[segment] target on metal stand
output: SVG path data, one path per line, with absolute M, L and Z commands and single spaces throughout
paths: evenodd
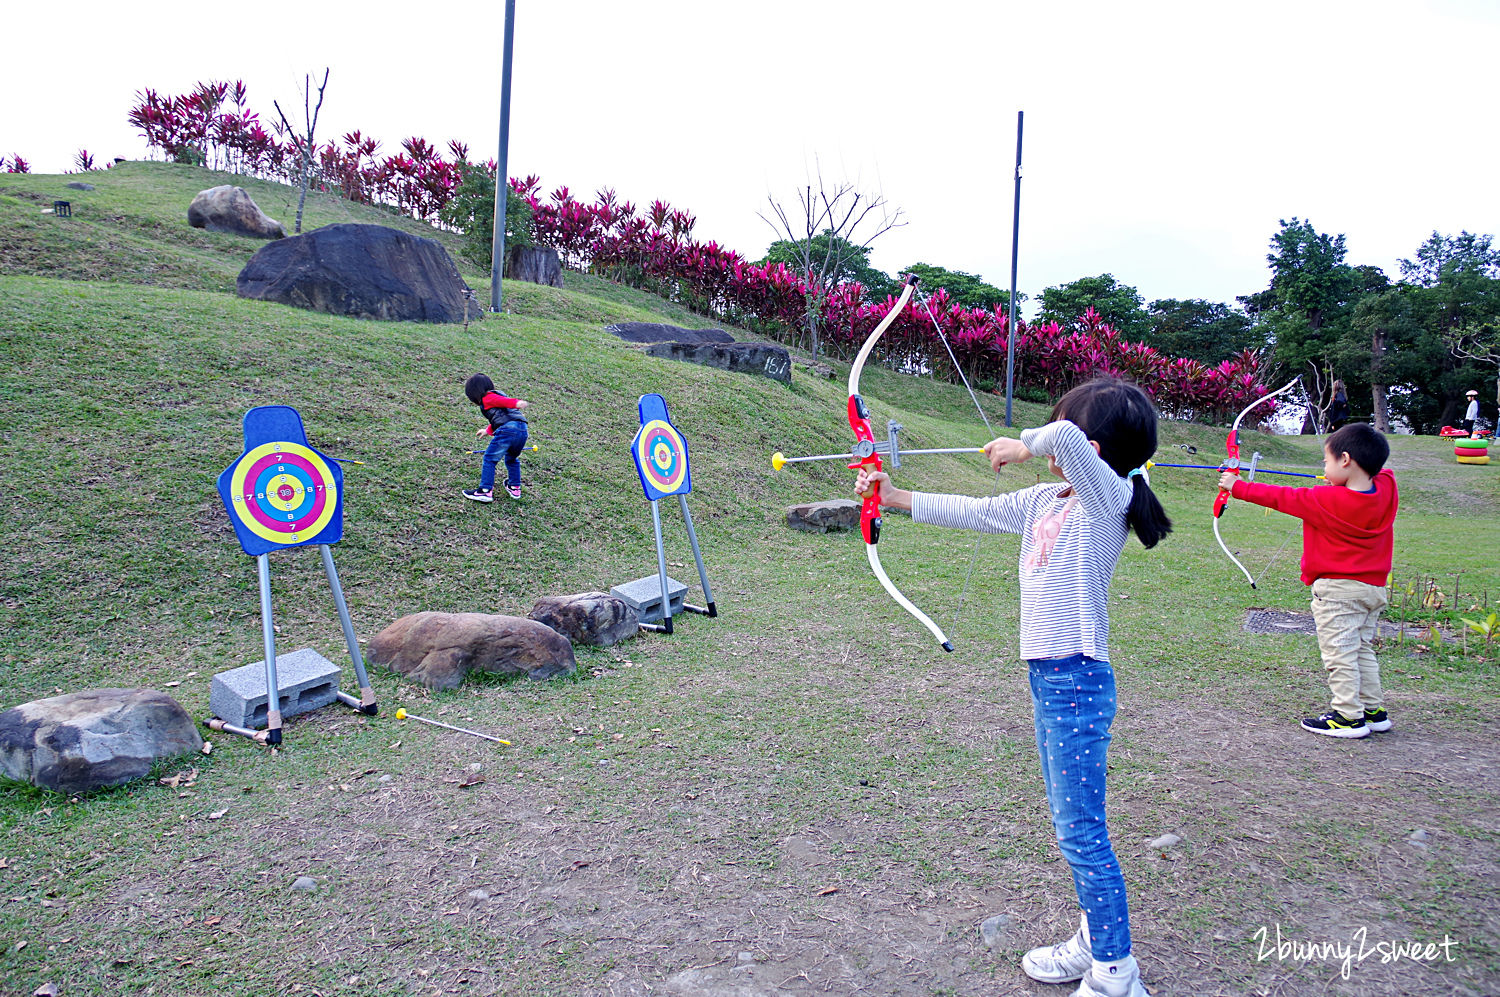
M 688 448 L 685 439 L 670 421 L 664 399 L 659 394 L 646 394 L 639 399 L 638 405 L 641 427 L 634 439 L 632 451 L 646 499 L 653 501 L 669 496 L 690 494 L 692 490 Z
M 312 543 L 329 544 L 338 542 L 342 535 L 342 472 L 336 463 L 309 446 L 298 412 L 288 406 L 264 406 L 251 409 L 244 418 L 245 453 L 218 477 L 218 489 L 246 555 L 257 556 L 270 551 Z

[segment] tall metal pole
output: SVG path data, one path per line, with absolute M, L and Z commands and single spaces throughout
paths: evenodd
M 508 149 L 512 62 L 515 10 L 515 0 L 506 0 L 499 132 L 491 277 L 491 312 L 501 312 L 502 296 L 501 280 L 504 262 L 505 240 L 506 200 L 508 190 Z
M 1017 267 L 1021 179 L 1023 111 L 1018 111 L 1015 171 L 1014 179 L 1013 232 L 1008 322 L 1007 366 L 1005 426 L 1012 427 L 1012 405 L 1014 374 L 1015 331 L 1018 318 L 1016 308 Z

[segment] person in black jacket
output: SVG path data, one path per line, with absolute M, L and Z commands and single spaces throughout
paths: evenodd
M 480 503 L 492 503 L 496 466 L 503 456 L 507 472 L 507 494 L 513 499 L 521 499 L 521 485 L 519 454 L 525 448 L 528 437 L 527 420 L 522 413 L 530 404 L 526 400 L 504 396 L 495 391 L 492 380 L 484 374 L 475 374 L 466 381 L 464 391 L 469 400 L 479 407 L 488 423 L 476 432 L 479 436 L 490 435 L 492 439 L 483 455 L 480 487 L 463 491 L 464 497 Z

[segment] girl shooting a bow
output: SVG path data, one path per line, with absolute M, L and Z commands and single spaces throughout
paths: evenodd
M 994 469 L 1042 456 L 1061 483 L 1046 483 L 987 498 L 913 492 L 892 488 L 885 472 L 860 472 L 855 487 L 862 495 L 875 488 L 884 507 L 909 510 L 916 522 L 1020 535 L 1020 653 L 1028 663 L 1037 744 L 1051 817 L 1062 854 L 1070 865 L 1082 914 L 1079 928 L 1067 941 L 1027 951 L 1021 966 L 1032 979 L 1050 983 L 1080 982 L 1075 997 L 1143 997 L 1146 993 L 1131 946 L 1124 880 L 1107 832 L 1105 813 L 1107 750 L 1116 709 L 1115 681 L 1108 654 L 1108 591 L 1114 569 L 1130 530 L 1150 549 L 1172 528 L 1142 469 L 1157 446 L 1157 412 L 1143 390 L 1117 380 L 1098 380 L 1072 389 L 1057 402 L 1048 425 L 1024 431 L 1019 439 L 997 438 L 983 448 Z

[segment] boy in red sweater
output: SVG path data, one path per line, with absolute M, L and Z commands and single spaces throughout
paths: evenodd
M 1332 695 L 1332 710 L 1301 722 L 1303 729 L 1333 737 L 1358 738 L 1393 727 L 1384 706 L 1378 664 L 1373 648 L 1379 617 L 1389 601 L 1385 586 L 1392 566 L 1393 526 L 1399 503 L 1395 477 L 1384 465 L 1390 450 L 1384 436 L 1368 424 L 1352 423 L 1329 435 L 1324 447 L 1324 473 L 1328 486 L 1288 487 L 1246 481 L 1226 471 L 1218 483 L 1235 498 L 1281 511 L 1305 521 L 1301 579 L 1312 587 L 1312 606 L 1320 649 Z
M 504 396 L 495 391 L 492 380 L 484 374 L 474 374 L 465 383 L 465 396 L 480 409 L 487 423 L 478 430 L 476 435 L 492 437 L 482 459 L 480 488 L 463 490 L 464 498 L 487 504 L 493 501 L 493 489 L 497 465 L 503 458 L 507 471 L 506 493 L 513 499 L 521 499 L 521 481 L 518 455 L 525 448 L 528 437 L 527 420 L 521 411 L 530 406 L 526 400 Z

